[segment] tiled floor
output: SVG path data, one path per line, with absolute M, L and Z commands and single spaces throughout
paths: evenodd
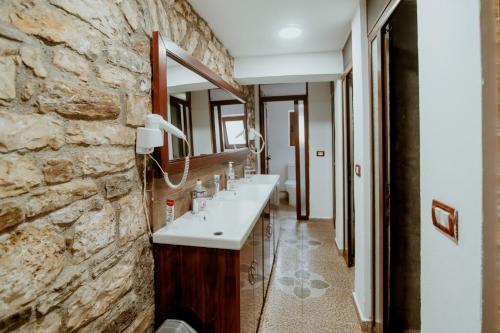
M 347 267 L 342 257 L 338 254 L 334 242 L 333 222 L 321 221 L 300 222 L 295 219 L 295 213 L 289 209 L 282 209 L 280 213 L 281 227 L 281 237 L 277 257 L 265 306 L 263 312 L 259 332 L 263 333 L 278 332 L 305 332 L 309 333 L 318 332 L 361 332 L 352 299 L 352 295 L 354 280 L 354 270 Z

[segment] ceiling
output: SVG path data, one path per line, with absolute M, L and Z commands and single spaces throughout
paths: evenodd
M 229 50 L 234 57 L 239 57 L 334 51 L 338 51 L 342 49 L 350 29 L 351 18 L 355 10 L 357 2 L 356 0 L 209 0 L 188 0 L 194 8 L 210 25 L 217 36 Z M 280 29 L 291 24 L 299 25 L 303 31 L 299 38 L 291 40 L 283 40 L 277 35 Z

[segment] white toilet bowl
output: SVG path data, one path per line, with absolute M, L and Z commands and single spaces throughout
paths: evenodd
M 293 164 L 289 164 L 287 168 L 287 179 L 284 184 L 286 190 L 288 194 L 289 201 L 289 205 L 296 207 L 296 174 L 295 165 Z
M 284 186 L 285 184 L 285 189 L 288 194 L 289 201 L 289 205 L 293 206 L 294 208 L 296 205 L 296 181 L 294 180 L 286 180 Z

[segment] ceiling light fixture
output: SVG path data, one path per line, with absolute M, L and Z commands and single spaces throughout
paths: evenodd
M 284 39 L 294 39 L 299 37 L 302 33 L 302 31 L 299 26 L 295 25 L 287 25 L 286 27 L 282 28 L 279 32 L 279 36 Z

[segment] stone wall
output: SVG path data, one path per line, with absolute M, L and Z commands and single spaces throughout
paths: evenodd
M 141 174 L 142 159 L 135 156 L 135 127 L 142 125 L 145 114 L 151 112 L 150 36 L 155 29 L 161 31 L 233 84 L 233 59 L 207 25 L 184 0 L 4 0 L 0 5 L 0 331 L 47 332 L 134 332 L 151 331 L 154 311 L 153 260 L 148 239 L 144 212 L 141 207 Z M 248 119 L 254 119 L 252 110 Z

